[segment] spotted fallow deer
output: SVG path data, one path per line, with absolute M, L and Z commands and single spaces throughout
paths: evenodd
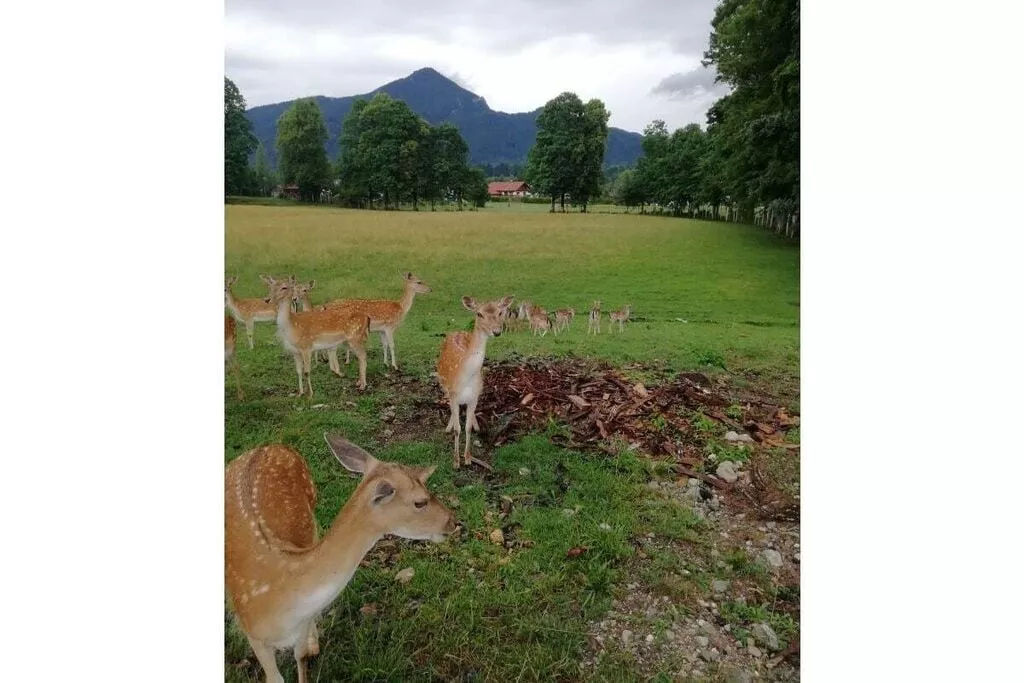
M 268 322 L 276 320 L 277 314 L 276 307 L 267 303 L 266 298 L 259 298 L 239 299 L 235 298 L 231 289 L 238 277 L 232 277 L 225 281 L 225 302 L 228 309 L 237 320 L 245 325 L 250 349 L 254 348 L 254 327 L 256 322 Z M 261 275 L 260 278 L 271 290 L 278 281 L 269 276 Z
M 490 466 L 470 456 L 470 442 L 473 431 L 480 431 L 475 416 L 476 405 L 483 387 L 482 370 L 488 338 L 501 335 L 503 324 L 513 297 L 509 296 L 499 300 L 478 304 L 473 297 L 462 296 L 463 306 L 475 314 L 473 332 L 461 331 L 449 333 L 442 344 L 436 375 L 449 404 L 451 416 L 445 431 L 454 431 L 454 445 L 453 464 L 456 469 L 460 467 L 459 454 L 460 424 L 459 407 L 466 404 L 466 434 L 464 456 L 465 464 L 477 463 L 485 467 Z
M 589 313 L 588 324 L 588 334 L 592 331 L 596 334 L 600 334 L 600 327 L 601 315 L 600 311 L 601 305 L 601 301 L 594 301 Z
M 561 331 L 568 331 L 571 322 L 575 315 L 575 309 L 571 307 L 564 309 L 555 310 L 555 324 L 554 322 L 553 330 L 556 335 Z
M 614 323 L 618 322 L 620 331 L 620 333 L 624 330 L 623 325 L 625 321 L 628 321 L 631 309 L 629 304 L 619 311 L 609 311 L 609 317 L 610 321 L 609 326 L 610 328 L 614 326 Z
M 324 434 L 331 451 L 344 468 L 362 475 L 362 480 L 320 540 L 314 515 L 317 492 L 304 458 L 292 448 L 278 444 L 256 447 L 233 460 L 225 469 L 225 583 L 231 607 L 270 683 L 284 683 L 275 658 L 277 649 L 292 649 L 297 665 L 299 683 L 307 682 L 306 658 L 320 653 L 316 621 L 348 584 L 367 552 L 385 535 L 440 542 L 456 530 L 456 518 L 425 486 L 435 467 L 415 467 L 380 461 L 340 436 Z
M 380 332 L 384 355 L 385 366 L 390 361 L 392 368 L 397 369 L 394 342 L 394 334 L 401 325 L 412 306 L 416 294 L 431 293 L 431 288 L 409 271 L 404 276 L 404 292 L 399 300 L 377 299 L 341 299 L 324 304 L 320 308 L 340 308 L 359 312 L 369 316 L 371 320 L 370 331 Z M 346 365 L 349 361 L 349 353 L 346 349 Z
M 530 327 L 535 337 L 539 332 L 540 336 L 544 336 L 550 330 L 551 326 L 550 320 L 547 311 L 540 307 L 533 307 L 529 315 Z
M 235 320 L 231 315 L 225 314 L 225 360 L 232 368 L 235 379 L 238 399 L 241 400 L 246 397 L 242 388 L 240 371 L 235 353 L 236 341 L 236 324 Z
M 275 284 L 266 302 L 275 304 L 277 312 L 277 334 L 283 345 L 294 357 L 299 384 L 299 396 L 303 395 L 303 374 L 310 394 L 314 395 L 310 376 L 312 355 L 314 351 L 327 350 L 331 371 L 342 377 L 337 357 L 337 347 L 344 342 L 354 350 L 359 362 L 359 379 L 357 385 L 359 389 L 366 389 L 366 352 L 365 347 L 369 330 L 369 317 L 363 314 L 343 309 L 318 310 L 293 312 L 291 306 L 294 295 L 294 282 L 284 281 Z

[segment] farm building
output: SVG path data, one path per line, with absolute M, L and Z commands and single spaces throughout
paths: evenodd
M 275 198 L 282 197 L 293 199 L 300 199 L 299 188 L 297 184 L 289 184 L 284 186 L 278 185 L 272 189 L 271 196 Z
M 488 194 L 492 197 L 522 197 L 530 195 L 530 186 L 524 181 L 497 181 L 488 183 Z

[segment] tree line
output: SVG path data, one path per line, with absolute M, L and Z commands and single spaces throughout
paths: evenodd
M 644 130 L 643 155 L 634 169 L 621 173 L 611 192 L 617 202 L 644 211 L 648 204 L 673 214 L 751 222 L 789 236 L 799 235 L 799 87 L 799 0 L 723 0 L 716 8 L 708 50 L 704 53 L 703 66 L 717 68 L 718 80 L 729 85 L 731 92 L 717 101 L 708 112 L 706 132 L 694 123 L 670 133 L 662 121 L 655 121 Z
M 327 189 L 347 206 L 387 208 L 450 201 L 483 205 L 487 199 L 487 177 L 525 177 L 534 191 L 565 211 L 567 203 L 584 211 L 592 200 L 607 194 L 617 203 L 641 211 L 755 223 L 792 237 L 799 233 L 799 0 L 723 0 L 717 5 L 703 67 L 715 67 L 718 80 L 731 90 L 708 110 L 706 130 L 695 124 L 670 132 L 661 120 L 654 121 L 643 130 L 643 154 L 634 168 L 603 169 L 609 114 L 601 100 L 582 101 L 576 94 L 566 91 L 547 103 L 537 118 L 537 137 L 525 164 L 496 164 L 485 169 L 469 167 L 467 145 L 453 124 L 430 125 L 401 102 L 383 94 L 356 103 L 342 124 L 339 159 L 332 166 L 323 147 L 329 135 L 322 114 L 314 99 L 298 100 L 277 123 L 278 170 L 270 169 L 245 116 L 245 101 L 232 82 L 225 78 L 225 188 L 228 194 L 267 194 L 276 182 L 298 185 L 302 198 L 315 201 Z M 254 167 L 247 160 L 255 152 Z

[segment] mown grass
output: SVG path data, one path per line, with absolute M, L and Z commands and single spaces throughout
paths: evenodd
M 413 464 L 438 464 L 430 486 L 454 508 L 466 530 L 463 538 L 436 545 L 396 540 L 389 551 L 375 551 L 321 621 L 321 654 L 312 667 L 312 681 L 486 681 L 581 680 L 580 663 L 587 645 L 586 622 L 600 618 L 635 564 L 633 539 L 651 533 L 672 542 L 702 545 L 703 522 L 644 487 L 652 464 L 630 453 L 601 459 L 553 446 L 548 434 L 535 434 L 487 454 L 496 472 L 453 471 L 445 417 L 422 407 L 439 392 L 428 382 L 444 332 L 465 328 L 472 318 L 458 301 L 464 293 L 483 299 L 512 294 L 553 308 L 574 305 L 579 314 L 568 336 L 507 334 L 489 342 L 488 356 L 570 354 L 605 358 L 620 364 L 637 361 L 668 371 L 702 367 L 708 358 L 719 358 L 728 369 L 796 379 L 798 351 L 798 251 L 749 227 L 619 215 L 550 215 L 543 212 L 490 211 L 457 213 L 361 212 L 328 208 L 226 205 L 227 273 L 239 275 L 236 296 L 263 296 L 260 272 L 318 280 L 313 302 L 345 296 L 396 296 L 401 292 L 401 273 L 411 269 L 434 289 L 418 298 L 395 341 L 401 373 L 384 374 L 379 339 L 372 340 L 366 393 L 354 390 L 355 365 L 339 380 L 321 364 L 313 370 L 314 400 L 289 396 L 297 387 L 293 363 L 276 342 L 273 323 L 257 324 L 256 349 L 249 350 L 242 334 L 237 353 L 248 398 L 237 401 L 231 378 L 225 380 L 225 463 L 252 447 L 271 442 L 289 443 L 307 459 L 319 492 L 316 516 L 327 527 L 357 483 L 332 459 L 322 438 L 323 431 L 340 431 L 382 459 Z M 237 626 L 226 620 L 225 651 L 226 681 L 262 680 L 259 668 Z M 592 299 L 601 299 L 605 310 L 632 302 L 637 319 L 621 333 L 586 336 L 586 309 Z M 600 680 L 636 680 L 628 659 L 602 661 Z M 668 554 L 651 559 L 642 574 L 653 583 L 673 570 L 679 560 Z M 488 534 L 500 527 L 513 548 L 493 545 Z M 407 586 L 395 582 L 394 573 L 409 566 L 416 574 Z M 296 679 L 291 657 L 280 656 L 286 680 Z M 395 420 L 382 422 L 381 411 L 394 404 Z M 588 549 L 577 558 L 566 557 L 574 546 Z M 373 603 L 377 614 L 362 614 L 360 607 Z M 693 418 L 709 432 L 720 426 Z M 502 496 L 513 502 L 503 518 Z M 743 624 L 758 615 L 736 614 Z

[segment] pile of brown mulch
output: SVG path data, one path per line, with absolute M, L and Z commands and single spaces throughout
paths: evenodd
M 653 458 L 674 462 L 679 473 L 698 478 L 723 491 L 735 488 L 713 475 L 695 471 L 707 457 L 705 433 L 695 429 L 693 419 L 697 412 L 753 440 L 752 446 L 760 445 L 796 450 L 800 447 L 784 442 L 785 433 L 800 422 L 765 396 L 753 394 L 740 395 L 700 373 L 681 373 L 651 388 L 627 378 L 607 363 L 580 359 L 514 359 L 488 364 L 484 377 L 485 385 L 476 411 L 483 439 L 495 448 L 520 435 L 556 424 L 565 425 L 567 429 L 557 430 L 553 440 L 571 448 L 616 454 L 623 446 Z M 793 513 L 793 501 L 777 492 L 760 467 L 752 469 L 752 494 L 759 499 L 754 504 L 762 514 L 783 512 L 787 518 Z M 725 415 L 727 406 L 741 407 L 739 420 Z M 437 407 L 447 415 L 447 407 L 440 401 Z

